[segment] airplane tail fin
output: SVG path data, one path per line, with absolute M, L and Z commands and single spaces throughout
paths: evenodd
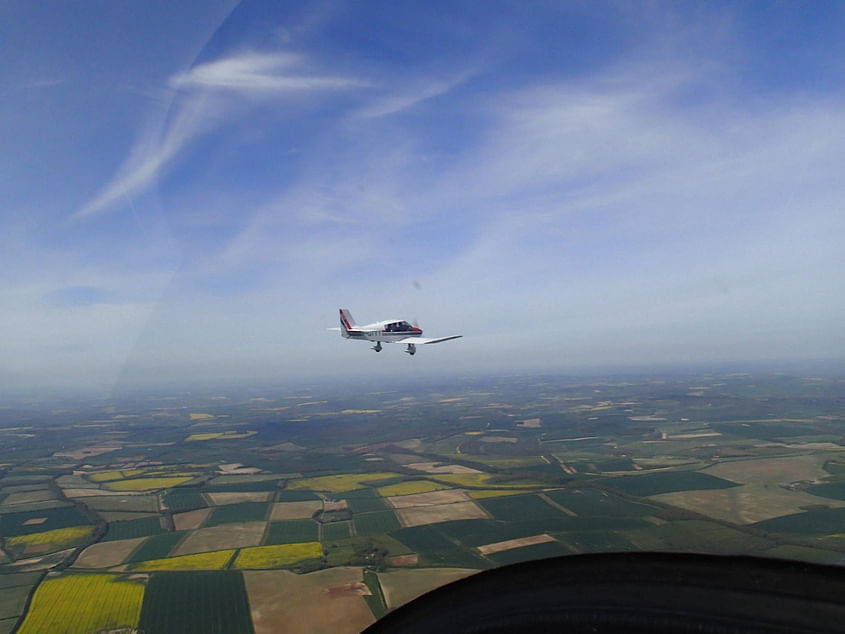
M 339 309 L 340 317 L 340 321 L 341 333 L 344 337 L 348 337 L 350 329 L 355 329 L 356 325 L 353 317 L 348 309 Z

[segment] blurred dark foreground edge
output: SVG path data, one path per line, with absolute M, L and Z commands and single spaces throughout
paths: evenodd
M 512 565 L 483 572 L 431 591 L 389 614 L 365 630 L 365 634 L 408 633 L 464 633 L 543 632 L 592 633 L 701 632 L 718 634 L 732 632 L 845 632 L 845 568 L 755 557 L 657 553 L 623 553 L 567 556 Z

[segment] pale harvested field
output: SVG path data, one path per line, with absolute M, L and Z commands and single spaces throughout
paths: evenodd
M 787 483 L 802 480 L 815 480 L 826 473 L 820 468 L 826 459 L 823 455 L 810 454 L 783 458 L 752 459 L 727 461 L 708 468 L 703 472 L 736 482 L 745 484 L 756 483 Z
M 653 499 L 709 516 L 718 519 L 740 524 L 746 524 L 803 511 L 800 507 L 824 504 L 833 507 L 845 507 L 845 501 L 820 498 L 801 491 L 789 491 L 775 484 L 766 484 L 754 483 L 728 489 L 674 492 L 652 496 Z
M 255 634 L 295 633 L 356 634 L 375 621 L 363 597 L 370 592 L 362 582 L 362 568 L 340 567 L 299 575 L 284 570 L 270 571 L 245 571 L 243 575 L 248 595 Z
M 344 499 L 339 500 L 328 500 L 324 501 L 323 510 L 328 512 L 329 511 L 335 511 L 346 510 L 348 507 L 348 502 Z
M 235 504 L 245 502 L 265 502 L 270 500 L 272 492 L 259 492 L 223 492 L 205 493 L 205 496 L 209 499 L 212 504 L 217 505 Z
M 405 465 L 408 468 L 427 473 L 455 474 L 462 473 L 482 473 L 479 470 L 461 465 L 451 464 L 444 464 L 437 462 L 418 462 Z
M 552 537 L 546 534 L 541 534 L 535 536 L 513 539 L 489 544 L 478 547 L 478 550 L 484 555 L 496 553 L 537 544 L 555 541 Z
M 408 527 L 438 523 L 447 521 L 469 519 L 489 519 L 488 515 L 478 506 L 473 502 L 457 502 L 448 504 L 433 505 L 396 510 L 397 515 L 403 527 Z
M 390 505 L 397 509 L 446 504 L 469 501 L 467 494 L 461 490 L 450 489 L 450 490 L 437 491 L 400 496 L 395 496 L 386 498 Z
M 181 542 L 177 546 L 170 556 L 174 556 L 259 545 L 264 533 L 266 522 L 249 522 L 245 523 L 235 523 L 194 530 Z
M 416 566 L 418 563 L 418 556 L 415 552 L 411 554 L 399 555 L 390 557 L 389 562 L 391 566 Z
M 211 512 L 211 508 L 206 508 L 173 514 L 174 526 L 176 530 L 191 530 L 199 528 Z
M 104 446 L 100 446 L 88 447 L 69 452 L 57 452 L 52 455 L 59 457 L 67 457 L 76 460 L 83 460 L 87 457 L 100 455 L 106 453 L 119 450 L 124 447 L 121 445 L 108 445 Z
M 470 575 L 479 571 L 470 569 L 450 568 L 422 568 L 422 569 L 390 571 L 377 573 L 389 609 L 393 609 L 405 604 L 429 591 Z
M 270 520 L 274 521 L 296 519 L 310 519 L 314 513 L 323 509 L 323 503 L 319 500 L 308 500 L 310 501 L 286 502 L 274 503 L 271 511 Z
M 517 443 L 518 441 L 517 437 L 499 436 L 487 436 L 480 438 L 481 442 L 488 443 Z
M 119 565 L 144 541 L 148 538 L 145 537 L 128 539 L 116 541 L 97 543 L 90 546 L 83 551 L 72 566 L 75 568 L 106 568 Z
M 23 526 L 35 525 L 39 525 L 47 521 L 47 517 L 41 517 L 39 518 L 32 518 L 27 520 L 22 523 Z

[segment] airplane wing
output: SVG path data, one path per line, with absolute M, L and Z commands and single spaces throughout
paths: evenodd
M 453 335 L 455 336 L 450 336 L 438 338 L 410 337 L 397 341 L 394 343 L 405 344 L 430 344 L 437 343 L 454 339 L 461 338 L 463 335 Z

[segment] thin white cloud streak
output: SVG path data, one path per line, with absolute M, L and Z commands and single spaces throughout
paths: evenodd
M 283 53 L 261 54 L 247 52 L 198 65 L 188 71 L 174 75 L 169 82 L 175 88 L 173 113 L 162 133 L 159 125 L 151 126 L 142 134 L 112 181 L 75 213 L 74 218 L 82 218 L 110 211 L 119 199 L 148 188 L 165 168 L 187 146 L 216 127 L 234 112 L 241 101 L 233 101 L 232 97 L 260 99 L 278 98 L 359 88 L 368 85 L 358 79 L 289 72 L 296 66 L 305 64 L 302 57 Z
M 444 80 L 432 80 L 425 82 L 421 82 L 400 92 L 394 92 L 359 111 L 356 115 L 367 118 L 375 118 L 395 114 L 410 109 L 423 102 L 445 95 L 462 84 L 472 75 L 469 71 L 459 74 L 453 78 Z
M 252 94 L 285 93 L 303 91 L 334 90 L 369 86 L 368 82 L 346 77 L 296 74 L 296 69 L 304 65 L 303 56 L 283 53 L 265 54 L 248 52 L 243 54 L 198 65 L 188 71 L 175 75 L 169 82 L 172 87 L 182 89 L 202 89 L 231 91 L 240 94 Z

